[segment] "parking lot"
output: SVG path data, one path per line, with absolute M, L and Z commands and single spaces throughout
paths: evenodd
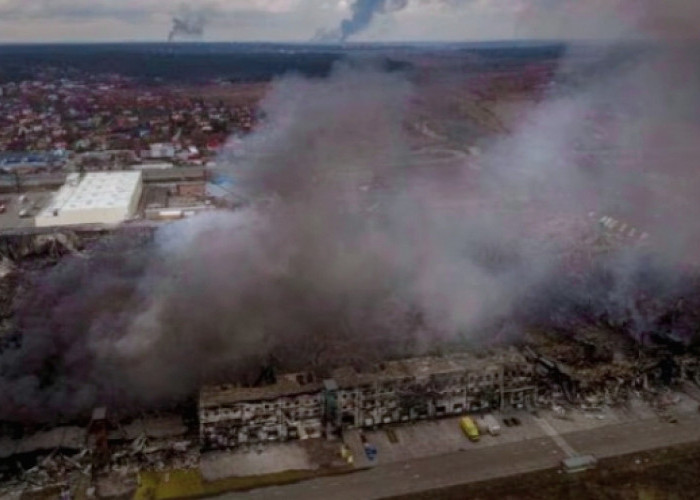
M 30 192 L 22 195 L 14 194 L 0 194 L 0 206 L 4 206 L 4 210 L 0 209 L 0 230 L 22 228 L 26 228 L 35 227 L 34 218 L 39 211 L 47 204 L 51 196 L 51 192 Z
M 507 417 L 515 417 L 520 421 L 520 425 L 506 426 L 501 416 L 496 415 L 501 427 L 501 432 L 499 436 L 483 435 L 478 442 L 469 441 L 459 426 L 459 417 L 399 425 L 375 431 L 364 431 L 367 441 L 377 448 L 378 456 L 376 461 L 370 462 L 365 455 L 360 437 L 361 431 L 356 429 L 347 431 L 344 437 L 355 458 L 355 465 L 361 467 L 395 462 L 472 449 L 477 449 L 502 444 L 543 437 L 545 433 L 535 422 L 529 413 L 522 411 L 516 413 L 508 414 Z M 396 438 L 396 442 L 392 442 L 389 437 L 392 432 Z M 474 417 L 475 421 L 479 424 L 479 417 Z
M 364 432 L 367 441 L 377 448 L 377 460 L 371 461 L 366 457 L 360 436 L 362 431 L 356 429 L 345 432 L 344 438 L 353 453 L 356 467 L 366 467 L 474 449 L 478 449 L 555 435 L 561 435 L 560 448 L 569 455 L 573 449 L 566 444 L 566 435 L 627 422 L 633 422 L 658 417 L 657 413 L 644 401 L 633 398 L 627 406 L 618 408 L 602 407 L 598 409 L 586 411 L 578 409 L 568 411 L 563 418 L 551 410 L 541 410 L 533 414 L 522 410 L 503 414 L 493 413 L 501 427 L 500 435 L 494 436 L 482 433 L 479 442 L 471 442 L 463 433 L 459 425 L 459 417 L 405 424 Z M 697 413 L 700 393 L 692 395 L 682 392 L 675 392 L 668 395 L 672 404 L 668 409 L 671 414 L 681 414 Z M 506 425 L 503 421 L 515 417 L 521 425 Z M 481 424 L 479 416 L 473 417 L 477 424 Z

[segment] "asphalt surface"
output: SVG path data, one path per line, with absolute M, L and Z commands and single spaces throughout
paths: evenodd
M 248 492 L 225 494 L 217 498 L 224 500 L 233 500 L 245 498 L 282 498 L 286 500 L 317 499 L 350 500 L 379 498 L 490 479 L 555 467 L 567 456 L 551 437 L 545 437 L 477 449 L 470 449 L 438 456 L 377 466 L 371 469 L 345 475 L 325 477 L 290 485 L 253 490 Z M 678 418 L 678 423 L 662 422 L 657 418 L 607 426 L 563 435 L 567 443 L 579 454 L 592 454 L 600 458 L 636 452 L 700 440 L 700 415 L 685 415 Z

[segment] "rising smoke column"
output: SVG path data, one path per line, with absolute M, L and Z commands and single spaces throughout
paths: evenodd
M 396 12 L 404 9 L 408 4 L 410 0 L 355 0 L 350 7 L 350 17 L 341 21 L 340 25 L 337 29 L 328 31 L 324 30 L 320 30 L 314 38 L 314 41 L 325 42 L 344 42 L 349 38 L 367 29 L 376 15 L 379 14 Z
M 468 13 L 476 18 L 483 17 L 486 23 L 495 22 L 498 30 L 511 29 L 515 37 L 525 39 L 535 38 L 554 39 L 585 38 L 591 40 L 603 37 L 611 41 L 623 35 L 634 35 L 640 32 L 635 27 L 644 22 L 650 26 L 668 22 L 671 18 L 676 25 L 682 22 L 688 27 L 692 24 L 684 14 L 692 8 L 678 5 L 669 9 L 657 7 L 652 0 L 492 0 L 485 2 L 474 0 L 356 0 L 351 3 L 349 16 L 342 20 L 336 29 L 319 29 L 311 41 L 329 43 L 344 42 L 368 29 L 378 15 L 389 15 L 405 10 L 409 5 L 427 8 L 447 8 L 456 15 Z M 464 40 L 471 40 L 470 32 L 464 31 Z
M 202 37 L 209 20 L 209 12 L 203 9 L 195 10 L 188 6 L 182 6 L 177 14 L 173 16 L 172 22 L 173 24 L 168 36 L 168 42 L 172 41 L 177 37 L 181 36 L 194 37 Z

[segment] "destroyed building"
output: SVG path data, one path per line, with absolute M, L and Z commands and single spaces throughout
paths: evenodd
M 332 434 L 346 428 L 365 427 L 457 415 L 470 411 L 534 404 L 537 390 L 533 366 L 517 351 L 509 350 L 482 359 L 468 353 L 439 357 L 427 357 L 385 362 L 368 371 L 359 371 L 349 366 L 334 370 L 331 378 L 320 380 L 307 373 L 284 375 L 274 384 L 261 387 L 245 388 L 227 385 L 205 387 L 200 394 L 199 411 L 202 446 L 220 448 L 255 442 L 306 438 Z
M 317 437 L 322 435 L 323 384 L 314 379 L 312 374 L 301 373 L 284 375 L 274 384 L 262 387 L 244 388 L 231 385 L 224 385 L 204 387 L 200 392 L 199 409 L 200 433 L 203 447 L 219 448 L 252 442 Z

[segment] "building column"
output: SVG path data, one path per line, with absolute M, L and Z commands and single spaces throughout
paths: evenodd
M 499 369 L 500 371 L 500 409 L 502 412 L 504 408 L 504 404 L 505 374 L 505 370 L 503 365 L 501 365 Z

